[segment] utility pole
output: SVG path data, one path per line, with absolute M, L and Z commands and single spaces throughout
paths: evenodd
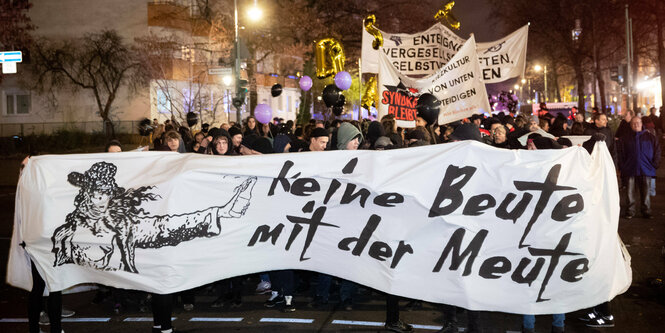
M 627 64 L 626 83 L 627 81 L 627 100 L 626 106 L 629 110 L 632 102 L 632 71 L 633 53 L 632 24 L 632 20 L 629 15 L 629 6 L 627 3 L 625 6 L 626 32 Z

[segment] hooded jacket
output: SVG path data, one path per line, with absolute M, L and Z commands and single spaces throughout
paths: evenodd
M 349 123 L 342 123 L 337 132 L 337 149 L 342 150 L 346 150 L 347 144 L 355 138 L 359 136 L 359 143 L 362 142 L 363 138 L 362 134 L 356 127 Z

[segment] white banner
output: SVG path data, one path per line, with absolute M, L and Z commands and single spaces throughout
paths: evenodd
M 235 157 L 220 157 L 162 152 L 43 156 L 31 158 L 19 181 L 14 232 L 8 270 L 8 284 L 30 289 L 28 257 L 32 259 L 51 290 L 61 290 L 77 284 L 94 282 L 116 287 L 168 294 L 234 276 L 279 269 L 302 269 L 327 273 L 396 295 L 479 310 L 540 314 L 571 312 L 607 301 L 630 286 L 631 272 L 622 254 L 617 234 L 619 198 L 612 158 L 602 144 L 591 157 L 582 147 L 543 151 L 514 151 L 498 149 L 475 142 L 456 143 L 386 151 L 341 151 Z
M 390 63 L 387 57 L 379 54 L 380 60 L 378 86 L 379 92 L 378 119 L 387 114 L 394 114 L 397 121 L 397 125 L 403 128 L 414 128 L 417 114 L 416 105 L 421 94 L 428 93 L 432 94 L 441 102 L 438 123 L 444 124 L 468 117 L 474 114 L 491 111 L 488 100 L 486 89 L 481 77 L 474 37 L 472 36 L 462 47 L 449 62 L 433 75 L 419 79 L 410 78 L 397 71 Z
M 415 76 L 433 74 L 444 66 L 460 49 L 467 42 L 442 24 L 438 23 L 425 31 L 413 34 L 392 34 L 381 31 L 384 39 L 384 46 L 378 50 L 372 48 L 373 37 L 364 28 L 362 36 L 362 73 L 378 73 L 380 65 L 380 53 L 385 54 L 396 69 L 405 75 Z M 478 60 L 481 66 L 481 74 L 485 83 L 495 83 L 504 81 L 510 78 L 523 76 L 526 63 L 526 56 L 528 36 L 528 24 L 502 39 L 486 43 L 477 43 Z

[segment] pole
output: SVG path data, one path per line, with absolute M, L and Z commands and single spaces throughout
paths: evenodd
M 548 100 L 547 95 L 548 90 L 547 89 L 547 65 L 544 65 L 544 100 L 547 104 Z
M 358 76 L 359 80 L 359 102 L 358 107 L 359 105 L 358 114 L 358 120 L 362 120 L 363 119 L 362 102 L 362 64 L 361 59 L 358 59 L 359 72 Z
M 239 31 L 238 20 L 238 11 L 237 0 L 234 0 L 234 13 L 235 35 L 234 41 L 235 45 L 235 74 L 236 92 L 236 96 L 239 88 L 240 76 L 240 61 L 239 38 L 239 34 L 238 29 Z M 236 108 L 236 120 L 239 125 L 241 124 L 241 112 L 242 104 Z
M 626 105 L 629 110 L 632 102 L 632 44 L 631 28 L 630 26 L 631 24 L 629 14 L 629 6 L 627 3 L 625 6 L 626 32 L 626 37 L 627 57 L 626 55 L 627 63 L 627 71 L 626 75 L 627 89 L 627 93 L 628 99 Z

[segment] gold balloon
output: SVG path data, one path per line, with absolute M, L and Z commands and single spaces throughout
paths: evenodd
M 363 24 L 367 32 L 372 35 L 376 39 L 372 43 L 373 49 L 378 50 L 383 44 L 383 38 L 382 34 L 376 26 L 376 18 L 374 14 L 371 14 L 364 19 Z
M 439 10 L 434 17 L 435 19 L 439 21 L 443 24 L 448 23 L 452 29 L 460 30 L 460 22 L 455 18 L 451 12 L 453 7 L 455 3 L 454 1 L 449 1 L 444 5 L 443 9 Z
M 316 73 L 318 78 L 322 79 L 344 70 L 345 56 L 343 48 L 340 42 L 333 38 L 328 38 L 317 41 L 315 45 Z
M 374 77 L 369 78 L 365 85 L 366 88 L 361 100 L 361 106 L 369 110 L 372 105 L 377 106 L 379 98 L 378 93 L 377 85 L 376 76 L 372 76 Z

